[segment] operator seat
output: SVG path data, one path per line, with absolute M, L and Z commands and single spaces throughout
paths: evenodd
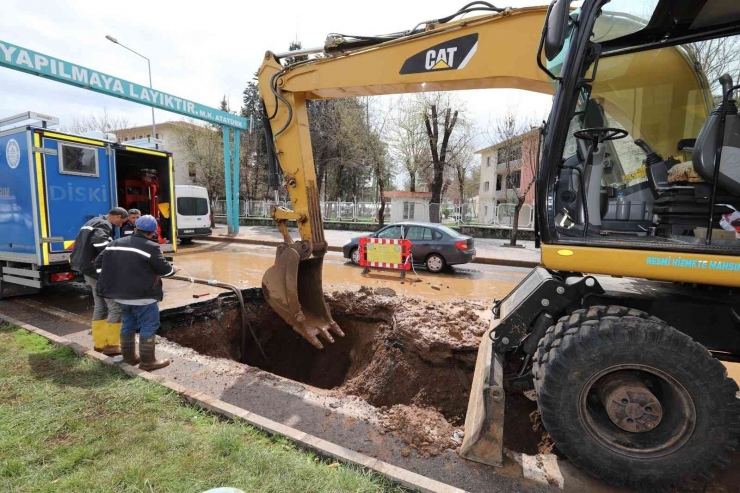
M 643 140 L 634 142 L 647 153 L 648 179 L 655 197 L 653 211 L 660 218 L 659 231 L 660 235 L 678 235 L 687 234 L 697 227 L 705 227 L 710 207 L 712 184 L 714 180 L 714 158 L 716 150 L 716 138 L 721 116 L 722 107 L 721 103 L 706 120 L 695 142 L 685 139 L 678 143 L 678 150 L 683 151 L 687 147 L 691 148 L 692 161 L 684 163 L 692 165 L 696 182 L 673 184 L 668 181 L 669 170 L 682 163 L 671 157 L 665 159 L 653 151 Z M 725 203 L 740 209 L 740 145 L 740 119 L 735 102 L 731 100 L 728 104 L 722 159 L 717 189 L 717 198 L 713 218 L 717 227 L 721 216 L 732 211 Z M 732 85 L 732 80 L 727 74 L 719 78 L 724 88 L 728 90 Z
M 727 99 L 726 118 L 717 188 L 733 196 L 740 196 L 740 118 L 735 100 Z M 721 114 L 724 103 L 720 103 L 705 122 L 700 132 L 693 150 L 692 160 L 695 171 L 708 183 L 714 183 L 717 134 L 720 127 Z M 725 74 L 718 79 L 723 88 L 723 94 L 729 91 L 733 84 L 730 74 Z

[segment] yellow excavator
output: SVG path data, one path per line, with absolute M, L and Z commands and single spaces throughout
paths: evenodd
M 610 483 L 644 489 L 665 488 L 711 477 L 712 466 L 727 467 L 740 435 L 740 406 L 737 383 L 729 378 L 721 360 L 740 361 L 740 190 L 740 118 L 734 96 L 737 87 L 728 73 L 709 82 L 697 55 L 703 42 L 740 34 L 740 3 L 721 0 L 585 0 L 575 9 L 569 0 L 556 0 L 547 7 L 500 8 L 483 1 L 472 2 L 451 15 L 421 23 L 410 30 L 378 36 L 331 34 L 322 48 L 282 53 L 267 52 L 258 76 L 270 163 L 281 172 L 293 209 L 275 208 L 272 213 L 284 240 L 263 280 L 264 296 L 277 313 L 317 348 L 343 334 L 324 300 L 321 275 L 325 244 L 306 107 L 308 100 L 419 92 L 511 87 L 553 95 L 552 111 L 541 133 L 542 149 L 536 181 L 536 240 L 542 251 L 541 263 L 506 298 L 494 302 L 492 326 L 481 341 L 466 417 L 462 457 L 500 467 L 506 393 L 534 391 L 544 425 L 558 448 L 573 464 Z M 296 221 L 301 238 L 295 242 L 287 232 L 287 221 Z M 297 56 L 321 55 L 295 62 Z

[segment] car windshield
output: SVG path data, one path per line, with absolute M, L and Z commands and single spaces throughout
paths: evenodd
M 436 228 L 441 231 L 454 238 L 461 237 L 462 235 L 458 232 L 457 231 L 445 226 L 441 225 L 435 225 Z

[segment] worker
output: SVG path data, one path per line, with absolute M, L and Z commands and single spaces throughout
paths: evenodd
M 121 227 L 120 236 L 123 237 L 133 234 L 134 232 L 136 220 L 138 220 L 141 215 L 141 210 L 133 208 L 128 210 L 128 219 L 125 224 Z
M 169 365 L 169 359 L 157 360 L 155 356 L 155 334 L 160 325 L 158 302 L 163 300 L 162 277 L 173 276 L 179 269 L 165 259 L 158 244 L 152 241 L 157 229 L 157 221 L 152 215 L 143 215 L 136 221 L 134 234 L 113 241 L 94 263 L 99 275 L 97 287 L 98 295 L 115 300 L 121 307 L 123 322 L 120 336 L 123 361 L 134 366 L 140 362 L 139 368 L 148 371 L 159 369 Z M 139 354 L 136 353 L 135 336 L 137 330 L 140 331 Z
M 92 218 L 82 226 L 76 237 L 70 259 L 72 269 L 81 273 L 92 290 L 94 303 L 92 322 L 92 332 L 94 349 L 107 355 L 113 355 L 120 354 L 120 339 L 121 317 L 120 307 L 112 300 L 107 300 L 99 296 L 96 291 L 96 285 L 98 276 L 93 263 L 114 238 L 114 227 L 121 227 L 127 219 L 128 214 L 126 210 L 120 207 L 114 207 L 104 216 Z

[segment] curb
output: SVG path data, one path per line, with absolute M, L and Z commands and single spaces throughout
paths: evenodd
M 532 268 L 537 267 L 541 263 L 532 261 L 486 257 L 477 257 L 471 262 L 476 264 L 495 265 L 513 267 Z M 233 243 L 276 247 L 283 242 L 271 240 L 261 240 L 223 236 L 214 236 L 216 235 L 203 238 L 200 240 L 207 241 L 212 241 L 228 243 Z M 328 246 L 327 251 L 343 253 L 342 247 L 334 246 Z
M 286 437 L 301 448 L 312 451 L 320 456 L 351 464 L 374 471 L 403 486 L 418 491 L 432 493 L 466 493 L 463 490 L 441 482 L 354 451 L 243 409 L 177 383 L 165 377 L 148 372 L 124 363 L 115 364 L 112 358 L 80 344 L 21 321 L 0 312 L 0 319 L 45 338 L 60 346 L 68 347 L 80 356 L 90 357 L 110 366 L 119 368 L 127 374 L 157 383 L 179 394 L 189 402 L 210 412 L 216 413 L 235 421 L 243 421 L 268 434 Z

